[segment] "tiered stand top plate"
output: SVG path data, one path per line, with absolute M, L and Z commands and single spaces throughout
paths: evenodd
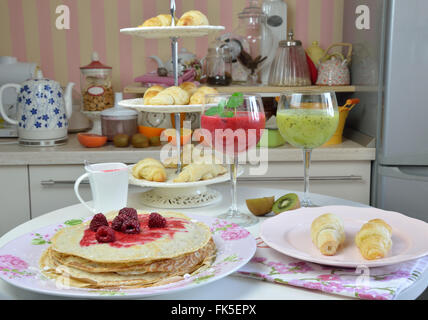
M 175 37 L 178 38 L 184 38 L 199 37 L 209 35 L 209 34 L 225 30 L 224 26 L 170 26 L 166 27 L 143 27 L 125 28 L 120 30 L 121 33 L 134 36 L 150 39 L 158 39 Z
M 138 111 L 147 112 L 165 113 L 169 113 L 184 112 L 182 113 L 202 112 L 204 105 L 199 104 L 195 105 L 144 105 L 143 98 L 139 98 L 135 99 L 131 99 L 123 100 L 119 102 L 119 106 L 134 109 Z

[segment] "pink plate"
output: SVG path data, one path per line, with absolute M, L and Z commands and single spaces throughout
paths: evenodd
M 0 249 L 0 278 L 12 285 L 23 289 L 43 294 L 74 298 L 111 299 L 132 299 L 165 294 L 193 288 L 219 280 L 238 270 L 252 258 L 256 250 L 256 242 L 253 236 L 246 230 L 236 225 L 212 217 L 189 215 L 190 218 L 203 222 L 211 228 L 217 248 L 217 256 L 211 268 L 193 276 L 186 277 L 181 281 L 157 287 L 120 290 L 104 290 L 69 288 L 65 288 L 51 279 L 46 278 L 40 271 L 38 262 L 42 253 L 49 247 L 51 237 L 59 230 L 67 226 L 79 224 L 83 222 L 82 220 L 70 220 L 61 225 L 48 226 L 24 235 L 11 241 Z
M 343 267 L 377 267 L 395 264 L 420 258 L 428 254 L 428 224 L 422 221 L 411 218 L 399 213 L 372 208 L 362 208 L 343 206 L 330 206 L 314 208 L 303 208 L 276 216 L 265 221 L 261 227 L 261 239 L 272 248 L 286 255 L 302 260 L 325 265 Z M 363 224 L 372 219 L 381 218 L 392 227 L 392 248 L 387 256 L 382 259 L 370 261 L 363 258 L 354 242 L 355 236 Z M 314 219 L 325 213 L 332 213 L 342 218 L 345 227 L 346 239 L 344 247 L 334 256 L 325 256 L 311 243 L 310 228 Z

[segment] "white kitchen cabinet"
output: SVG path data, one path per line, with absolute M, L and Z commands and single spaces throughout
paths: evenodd
M 370 201 L 371 169 L 371 161 L 313 161 L 311 165 L 310 176 L 311 176 L 310 187 L 310 192 L 336 197 L 369 205 Z M 272 188 L 299 191 L 303 191 L 303 162 L 271 162 L 265 164 L 268 171 L 262 175 L 250 175 L 250 168 L 254 169 L 259 166 L 245 166 L 245 172 L 240 178 L 239 185 L 256 186 L 262 188 L 268 187 Z M 259 195 L 263 198 L 271 195 Z
M 29 195 L 28 172 L 27 166 L 0 166 L 0 202 L 2 208 L 0 212 L 0 236 L 17 226 L 29 220 L 30 218 L 30 200 Z
M 68 206 L 76 204 L 79 202 L 74 192 L 74 181 L 85 172 L 83 165 L 51 165 L 47 166 L 29 166 L 30 193 L 31 201 L 31 216 L 34 218 L 49 212 Z M 82 184 L 80 187 L 80 194 L 86 202 L 92 198 L 90 188 L 88 184 Z

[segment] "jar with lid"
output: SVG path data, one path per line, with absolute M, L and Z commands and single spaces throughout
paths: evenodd
M 274 60 L 272 63 L 269 76 L 269 85 L 276 86 L 309 86 L 312 84 L 306 54 L 301 41 L 295 40 L 292 30 L 289 34 L 288 40 L 280 41 Z
M 207 78 L 207 83 L 214 86 L 227 86 L 231 84 L 232 80 L 232 57 L 231 53 L 229 49 L 224 43 L 220 41 L 216 41 L 211 48 L 208 49 L 208 53 L 205 59 L 205 71 Z
M 110 108 L 105 110 L 101 112 L 101 117 L 102 135 L 107 137 L 109 141 L 112 141 L 115 135 L 120 134 L 125 134 L 129 136 L 132 136 L 137 133 L 138 129 L 138 112 L 134 110 L 123 108 L 124 107 L 115 106 L 114 108 Z M 120 93 L 116 93 L 116 104 L 122 99 L 123 95 Z
M 251 0 L 248 5 L 238 16 L 239 25 L 232 33 L 232 38 L 230 42 L 230 46 L 237 46 L 231 51 L 240 53 L 236 56 L 240 63 L 248 72 L 248 77 L 247 82 L 250 84 L 255 84 L 261 82 L 260 74 L 264 68 L 268 67 L 273 57 L 269 59 L 269 53 L 272 49 L 273 41 L 273 35 L 271 31 L 267 26 L 267 16 L 259 5 L 257 0 Z
M 83 111 L 102 111 L 106 109 L 114 107 L 114 95 L 112 85 L 112 68 L 101 63 L 98 55 L 95 51 L 92 55 L 92 61 L 89 65 L 81 67 L 81 86 L 83 102 Z

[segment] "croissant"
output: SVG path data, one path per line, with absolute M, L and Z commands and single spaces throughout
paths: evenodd
M 151 18 L 147 20 L 141 25 L 138 27 L 154 27 L 171 26 L 172 20 L 172 16 L 168 14 L 162 14 L 155 17 Z
M 227 172 L 226 168 L 224 166 L 215 164 L 192 163 L 183 169 L 183 171 L 179 174 L 177 178 L 174 179 L 174 182 L 178 183 L 187 182 L 196 182 L 196 181 L 212 179 L 218 176 Z
M 343 223 L 341 219 L 335 215 L 329 213 L 321 216 L 314 220 L 311 226 L 311 235 L 312 241 L 316 247 L 320 250 L 323 255 L 330 256 L 335 255 L 339 248 L 345 241 L 345 235 Z
M 205 102 L 205 95 L 212 94 L 217 94 L 218 92 L 216 89 L 209 87 L 204 86 L 206 87 L 201 87 L 194 93 L 190 99 L 190 104 L 193 105 L 204 104 Z
M 183 167 L 184 167 L 191 163 L 192 162 L 194 145 L 190 144 L 185 144 L 182 149 L 181 156 L 181 163 Z M 177 156 L 173 156 L 162 161 L 163 165 L 167 168 L 177 168 Z
M 166 172 L 165 168 L 162 163 L 157 160 L 151 158 L 147 158 L 142 160 L 135 165 L 132 170 L 132 174 L 135 178 L 158 182 L 166 182 Z
M 165 88 L 159 85 L 155 85 L 146 90 L 144 94 L 143 101 L 144 105 L 151 105 L 151 99 L 158 95 L 159 93 L 165 89 Z
M 180 88 L 184 90 L 191 96 L 198 90 L 197 85 L 192 82 L 183 82 L 180 86 Z
M 154 105 L 187 105 L 189 102 L 189 94 L 184 90 L 179 87 L 174 86 L 166 89 L 162 91 L 157 95 L 150 100 L 151 104 Z
M 384 221 L 380 219 L 374 219 L 363 225 L 361 229 L 357 234 L 355 238 L 355 242 L 361 253 L 364 258 L 368 260 L 372 260 L 384 258 L 386 256 L 392 245 L 392 230 L 390 226 Z
M 209 22 L 207 18 L 204 14 L 199 11 L 195 10 L 191 10 L 183 14 L 179 20 L 177 24 L 177 26 L 194 26 L 209 25 Z

